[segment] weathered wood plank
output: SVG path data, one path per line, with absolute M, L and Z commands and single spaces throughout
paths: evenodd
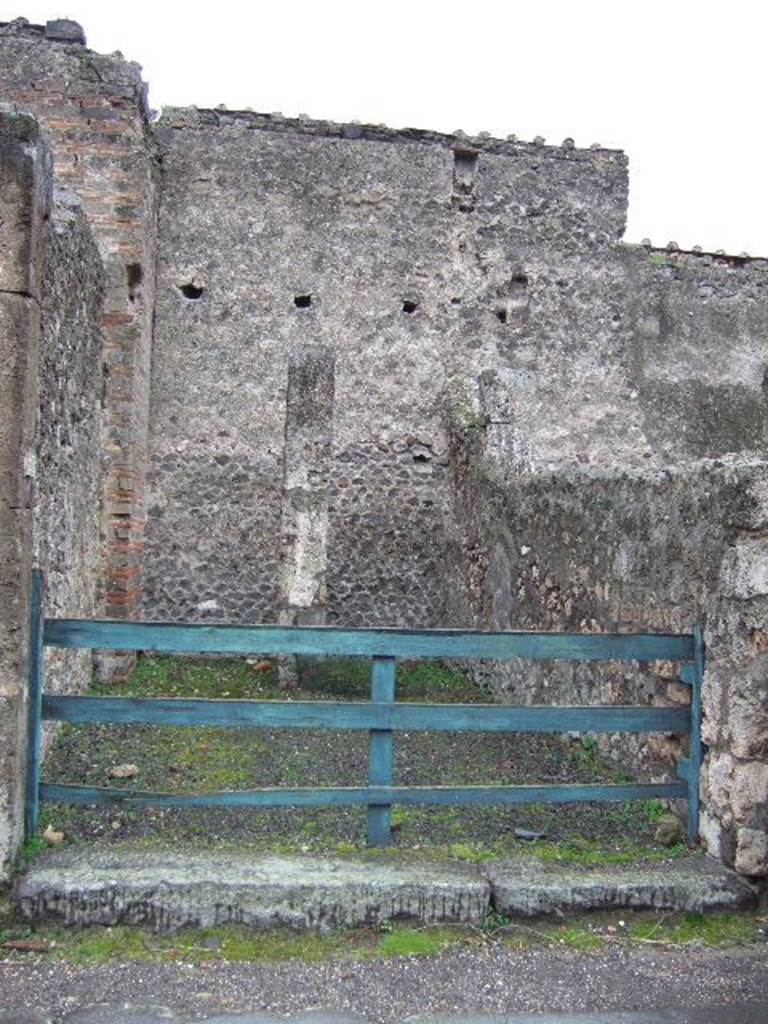
M 542 706 L 405 704 L 296 701 L 257 701 L 156 698 L 81 697 L 49 695 L 42 699 L 43 718 L 70 722 L 133 723 L 185 726 L 292 728 L 350 730 L 407 730 L 517 732 L 689 732 L 690 716 L 687 708 L 616 706 L 559 707 Z
M 278 788 L 198 794 L 183 794 L 43 783 L 40 788 L 40 797 L 45 800 L 66 803 L 107 805 L 119 803 L 155 806 L 250 806 L 254 807 L 367 805 L 372 803 L 410 805 L 509 805 L 545 802 L 560 803 L 606 801 L 610 802 L 685 797 L 688 789 L 684 781 L 658 784 L 598 785 L 422 787 L 354 787 L 321 789 L 299 788 Z
M 340 629 L 333 627 L 294 627 L 151 623 L 48 619 L 45 626 L 45 643 L 52 646 L 178 652 L 252 654 L 290 653 L 308 655 L 330 654 L 419 658 L 423 657 L 508 659 L 512 657 L 565 660 L 691 660 L 693 656 L 693 637 L 688 635 L 652 634 L 568 634 L 519 632 L 491 633 L 451 630 L 416 631 L 393 629 Z
M 39 818 L 39 788 L 42 751 L 42 706 L 44 682 L 43 613 L 43 577 L 40 570 L 35 570 L 32 575 L 30 601 L 30 627 L 28 661 L 28 728 L 26 762 L 25 805 L 25 823 L 26 837 L 30 838 L 37 833 Z
M 391 729 L 372 729 L 370 733 L 369 772 L 369 783 L 370 787 L 383 786 L 391 786 L 393 781 L 393 733 Z M 394 658 L 374 657 L 372 666 L 371 693 L 372 702 L 391 705 L 395 698 L 396 670 L 396 662 Z M 369 804 L 367 820 L 368 845 L 376 847 L 389 845 L 391 837 L 391 804 Z

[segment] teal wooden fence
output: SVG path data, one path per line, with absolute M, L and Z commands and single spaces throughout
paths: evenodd
M 688 840 L 697 841 L 701 744 L 701 692 L 705 655 L 700 628 L 689 634 L 580 634 L 441 630 L 361 629 L 94 621 L 43 618 L 43 582 L 36 572 L 32 588 L 26 828 L 29 836 L 36 832 L 41 799 L 74 804 L 255 807 L 367 805 L 369 845 L 382 846 L 390 842 L 391 806 L 422 804 L 518 804 L 546 802 L 621 801 L 656 798 L 688 798 Z M 194 795 L 48 783 L 40 781 L 42 725 L 45 720 L 85 723 L 146 723 L 156 725 L 364 730 L 370 733 L 369 785 L 357 787 L 266 788 Z M 689 757 L 678 762 L 678 781 L 616 785 L 398 786 L 393 784 L 394 734 L 399 730 L 515 732 L 673 732 L 689 736 Z M 44 694 L 44 647 L 133 650 L 176 653 L 367 656 L 372 659 L 371 702 L 270 701 L 58 696 Z M 618 660 L 643 662 L 665 660 L 680 663 L 680 679 L 691 687 L 691 707 L 453 705 L 396 703 L 396 658 L 495 659 L 519 658 L 578 661 Z

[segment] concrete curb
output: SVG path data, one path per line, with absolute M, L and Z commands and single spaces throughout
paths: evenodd
M 376 926 L 399 919 L 425 925 L 448 923 L 480 925 L 490 909 L 513 917 L 621 908 L 696 911 L 746 909 L 756 905 L 757 890 L 737 875 L 701 854 L 662 863 L 589 867 L 550 865 L 522 858 L 479 867 L 456 862 L 407 860 L 396 855 L 355 859 L 253 856 L 116 849 L 74 848 L 52 851 L 37 859 L 17 883 L 16 895 L 22 917 L 29 922 L 58 921 L 70 925 L 139 925 L 161 931 L 235 923 L 257 928 L 281 926 L 325 931 L 341 927 Z
M 426 925 L 445 923 L 481 924 L 490 907 L 490 884 L 475 867 L 458 863 L 405 863 L 393 857 L 364 861 L 286 857 L 258 857 L 128 850 L 102 851 L 73 848 L 42 856 L 19 881 L 16 892 L 22 918 L 30 921 L 57 920 L 70 925 L 140 925 L 162 931 L 236 923 L 258 928 L 281 926 L 327 930 L 340 927 L 375 926 L 394 920 L 410 920 Z
M 534 860 L 502 862 L 488 866 L 487 875 L 491 885 L 493 906 L 500 914 L 528 917 L 596 910 L 627 909 L 650 909 L 694 912 L 747 909 L 757 905 L 757 890 L 741 877 L 705 855 L 692 855 L 684 858 L 647 865 L 614 865 L 606 867 L 582 869 L 566 865 L 543 864 Z
M 487 1014 L 481 1013 L 419 1014 L 402 1019 L 402 1024 L 764 1024 L 766 1006 L 734 1006 L 652 1011 L 565 1013 L 535 1013 Z M 227 1013 L 205 1018 L 178 1016 L 169 1008 L 153 1006 L 134 1006 L 122 1004 L 101 1004 L 57 1018 L 59 1024 L 368 1024 L 368 1019 L 357 1014 L 330 1010 L 307 1011 L 287 1018 L 256 1012 Z M 13 1010 L 0 1012 L 0 1024 L 54 1024 L 54 1018 L 38 1011 Z

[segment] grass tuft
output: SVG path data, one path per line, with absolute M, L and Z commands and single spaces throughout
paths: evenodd
M 413 956 L 427 956 L 437 954 L 461 940 L 462 935 L 455 930 L 444 928 L 416 929 L 403 927 L 394 930 L 381 938 L 375 950 L 376 957 Z
M 370 960 L 397 957 L 435 956 L 456 945 L 500 944 L 511 950 L 564 947 L 579 953 L 597 952 L 613 946 L 628 948 L 648 943 L 657 946 L 739 947 L 761 941 L 761 917 L 751 913 L 669 914 L 625 911 L 571 916 L 566 919 L 515 920 L 492 910 L 479 929 L 456 927 L 419 927 L 391 923 L 378 929 L 362 928 L 323 933 L 282 929 L 258 931 L 235 925 L 183 930 L 170 934 L 159 934 L 136 927 L 89 928 L 33 927 L 14 918 L 0 921 L 0 942 L 32 939 L 47 948 L 47 952 L 26 952 L 10 949 L 3 952 L 4 959 L 20 961 L 50 957 L 80 966 L 96 966 L 114 962 L 281 962 L 295 960 L 306 962 Z
M 676 915 L 651 921 L 642 921 L 633 926 L 630 931 L 630 936 L 636 940 L 661 942 L 673 945 L 700 945 L 710 947 L 725 947 L 745 945 L 756 941 L 758 937 L 755 920 L 751 915 L 733 912 L 713 913 L 706 914 L 689 912 L 682 915 Z

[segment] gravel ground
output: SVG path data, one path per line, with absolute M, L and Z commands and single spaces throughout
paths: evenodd
M 255 786 L 362 785 L 367 775 L 368 737 L 363 733 L 184 728 L 96 726 L 64 726 L 45 763 L 45 781 L 184 791 L 251 788 Z M 152 838 L 164 844 L 237 844 L 241 847 L 331 849 L 341 844 L 361 845 L 365 833 L 365 810 L 360 808 L 253 811 L 245 809 L 103 810 L 44 804 L 43 828 L 49 822 L 73 840 Z M 593 740 L 564 740 L 557 736 L 468 733 L 398 733 L 394 746 L 397 784 L 501 784 L 627 781 L 631 776 L 599 757 Z M 515 845 L 515 828 L 539 832 L 555 842 L 574 838 L 653 847 L 654 808 L 641 804 L 581 804 L 566 807 L 541 805 L 513 808 L 412 808 L 395 810 L 395 844 L 404 847 L 471 843 L 495 848 Z M 355 664 L 326 672 L 313 688 L 285 693 L 277 689 L 274 670 L 268 662 L 144 657 L 130 683 L 101 693 L 146 696 L 153 695 L 311 700 L 358 700 L 368 698 L 368 667 Z M 485 694 L 461 673 L 428 662 L 399 668 L 398 699 L 469 703 L 488 700 Z M 108 779 L 111 766 L 137 764 L 139 775 L 124 784 Z
M 198 965 L 111 964 L 94 968 L 79 968 L 63 963 L 0 963 L 0 1006 L 44 1010 L 57 1015 L 102 1002 L 157 1002 L 196 1018 L 224 1011 L 261 1011 L 287 1015 L 315 1007 L 361 1014 L 377 1024 L 393 1024 L 414 1013 L 639 1010 L 748 1004 L 765 1006 L 768 1021 L 768 950 L 761 948 L 732 952 L 696 949 L 638 952 L 617 949 L 600 955 L 542 950 L 516 952 L 491 944 L 485 951 L 453 950 L 432 958 L 401 958 L 379 962 L 286 963 L 267 965 L 202 964 Z

